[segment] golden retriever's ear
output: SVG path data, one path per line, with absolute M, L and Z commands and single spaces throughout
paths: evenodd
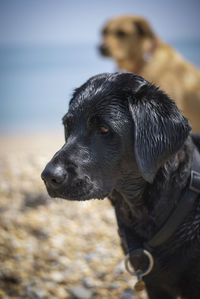
M 142 87 L 140 91 L 134 95 L 134 98 L 129 99 L 129 108 L 134 124 L 134 145 L 136 160 L 138 166 L 144 179 L 149 182 L 153 182 L 155 176 L 159 168 L 174 154 L 180 149 L 187 137 L 191 129 L 186 118 L 181 114 L 173 101 L 169 99 L 167 95 L 166 95 L 155 87 L 151 85 L 147 85 Z
M 134 20 L 133 23 L 138 33 L 141 37 L 145 37 L 152 38 L 154 37 L 154 34 L 149 24 L 146 20 L 142 19 L 140 20 Z

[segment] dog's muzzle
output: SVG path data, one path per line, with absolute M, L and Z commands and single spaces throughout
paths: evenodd
M 76 165 L 69 165 L 65 168 L 62 164 L 56 164 L 49 162 L 43 171 L 41 177 L 44 182 L 48 192 L 51 197 L 57 197 L 70 200 L 84 200 L 89 199 L 89 195 L 92 189 L 93 189 L 93 185 L 90 179 L 87 175 L 81 175 L 78 171 Z

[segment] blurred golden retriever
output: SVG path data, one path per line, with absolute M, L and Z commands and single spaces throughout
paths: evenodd
M 200 71 L 187 61 L 170 46 L 161 41 L 152 30 L 148 22 L 143 18 L 135 16 L 122 16 L 111 19 L 105 26 L 102 32 L 103 36 L 103 42 L 100 47 L 100 51 L 102 55 L 111 57 L 116 61 L 119 68 L 123 70 L 138 74 L 157 85 L 167 93 L 171 97 L 175 100 L 178 106 L 189 120 L 192 126 L 193 131 L 200 133 Z

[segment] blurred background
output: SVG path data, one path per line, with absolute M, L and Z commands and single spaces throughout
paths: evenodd
M 113 210 L 107 200 L 76 203 L 49 199 L 40 178 L 41 171 L 51 157 L 64 141 L 61 119 L 67 110 L 69 100 L 74 89 L 96 73 L 117 71 L 113 60 L 102 58 L 97 50 L 100 40 L 102 27 L 111 17 L 126 14 L 135 14 L 147 18 L 160 38 L 174 47 L 186 58 L 194 64 L 200 67 L 200 2 L 193 0 L 162 1 L 104 0 L 99 1 L 63 0 L 56 1 L 50 0 L 0 0 L 0 174 L 0 298 L 120 298 L 124 299 L 139 298 L 134 292 L 131 279 L 122 266 L 123 254 L 120 247 Z M 140 298 L 146 298 L 144 293 Z
M 100 34 L 102 27 L 111 17 L 123 14 L 134 14 L 142 16 L 148 19 L 158 36 L 175 47 L 184 56 L 196 65 L 200 65 L 200 21 L 199 17 L 200 3 L 196 0 L 160 1 L 156 0 L 139 2 L 130 0 L 120 1 L 91 1 L 87 0 L 81 1 L 62 0 L 58 1 L 48 0 L 39 1 L 23 0 L 14 1 L 10 0 L 0 0 L 0 127 L 3 132 L 10 132 L 36 130 L 53 130 L 61 128 L 61 118 L 66 110 L 72 91 L 92 75 L 102 72 L 111 72 L 116 70 L 114 62 L 110 59 L 102 58 L 96 49 L 100 42 Z

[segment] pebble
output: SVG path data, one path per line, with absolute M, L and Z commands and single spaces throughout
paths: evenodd
M 87 289 L 80 285 L 75 285 L 70 287 L 69 292 L 70 292 L 73 297 L 74 295 L 74 299 L 91 299 L 93 294 L 92 290 Z
M 115 268 L 114 272 L 116 275 L 120 275 L 126 271 L 125 268 L 125 264 L 123 259 L 121 262 L 120 260 L 120 262 Z
M 22 210 L 28 208 L 36 208 L 41 205 L 46 205 L 50 202 L 49 199 L 49 198 L 46 193 L 42 194 L 32 194 L 29 193 L 25 194 L 22 204 Z
M 63 276 L 62 272 L 56 271 L 55 271 L 51 273 L 49 277 L 54 281 L 58 283 L 61 283 L 62 282 L 64 277 Z
M 97 256 L 97 254 L 95 253 L 87 253 L 84 258 L 86 262 L 90 262 L 94 260 Z
M 81 281 L 84 287 L 85 286 L 87 288 L 98 288 L 102 287 L 102 285 L 101 281 L 97 280 L 92 279 L 94 278 L 87 277 L 81 280 Z
M 113 285 L 110 286 L 110 289 L 119 289 L 120 287 L 119 283 L 115 282 L 111 284 Z
M 133 290 L 129 289 L 126 289 L 120 297 L 120 299 L 133 299 L 134 294 Z

